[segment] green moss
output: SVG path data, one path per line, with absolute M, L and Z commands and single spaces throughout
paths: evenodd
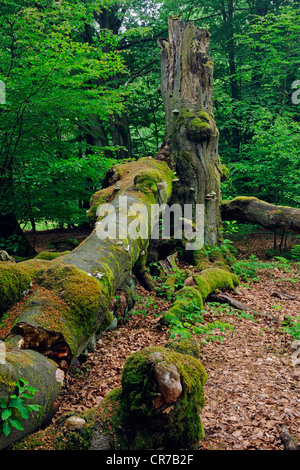
M 10 392 L 14 390 L 16 386 L 17 380 L 13 380 L 11 377 L 11 376 L 7 369 L 6 371 L 5 368 L 0 374 L 0 392 L 2 387 L 1 384 L 3 384 L 4 388 Z
M 218 268 L 209 268 L 203 271 L 202 271 L 200 275 L 202 279 L 204 279 L 209 284 L 210 288 L 210 293 L 211 293 L 217 290 L 222 290 L 229 289 L 233 290 L 239 283 L 238 277 L 234 274 L 226 270 Z
M 197 117 L 201 120 L 207 122 L 205 123 L 210 123 L 210 117 L 208 113 L 203 110 L 202 110 L 197 113 Z
M 39 259 L 50 260 L 55 259 L 59 257 L 67 254 L 71 252 L 70 251 L 60 252 L 54 252 L 42 251 L 44 252 L 40 252 L 34 259 Z
M 230 174 L 230 172 L 226 165 L 222 164 L 221 167 L 221 181 L 225 181 L 229 180 Z
M 164 347 L 169 348 L 176 351 L 181 354 L 187 354 L 193 357 L 198 358 L 200 357 L 200 347 L 198 341 L 197 342 L 194 338 L 190 338 L 184 339 L 185 338 L 181 338 L 173 340 L 172 340 L 168 342 Z
M 198 274 L 194 275 L 194 280 L 196 284 L 198 292 L 199 292 L 203 300 L 204 301 L 211 292 L 211 288 L 209 282 L 204 278 L 200 275 L 196 275 Z
M 178 131 L 182 125 L 186 128 L 187 135 L 190 140 L 195 141 L 201 141 L 206 139 L 210 137 L 212 131 L 211 120 L 209 114 L 203 110 L 200 110 L 196 115 L 188 109 L 184 108 L 180 110 L 174 125 L 174 130 Z
M 214 67 L 214 62 L 210 60 L 206 62 L 205 66 L 212 70 Z
M 87 218 L 89 223 L 93 226 L 95 223 L 97 219 L 97 210 L 99 206 L 103 204 L 110 203 L 113 199 L 115 197 L 116 191 L 113 187 L 110 187 L 103 189 L 96 192 L 92 197 L 90 201 L 90 207 L 87 213 Z
M 125 449 L 152 449 L 160 447 L 170 449 L 185 447 L 201 440 L 204 436 L 203 427 L 199 416 L 200 410 L 204 405 L 204 395 L 203 388 L 207 377 L 204 369 L 200 362 L 192 356 L 161 347 L 148 347 L 130 356 L 126 361 L 122 376 L 122 392 L 119 410 L 127 441 Z M 159 353 L 166 364 L 175 364 L 180 374 L 182 389 L 181 397 L 172 405 L 168 413 L 163 413 L 167 406 L 157 409 L 153 406 L 153 399 L 160 394 L 154 374 L 154 362 L 148 357 L 154 353 Z
M 136 190 L 141 192 L 146 195 L 148 195 L 154 204 L 157 200 L 157 196 L 158 192 L 157 183 L 161 183 L 161 173 L 154 169 L 149 170 L 144 170 L 137 175 L 134 180 L 135 188 Z
M 221 205 L 225 205 L 229 203 L 231 204 L 235 202 L 237 203 L 241 202 L 245 202 L 258 201 L 259 199 L 255 197 L 245 196 L 239 196 L 234 198 L 230 200 L 228 200 L 222 201 Z
M 109 304 L 110 298 L 109 286 L 103 281 L 104 277 L 101 279 L 101 283 L 96 279 L 74 266 L 65 265 L 58 262 L 52 267 L 48 269 L 39 281 L 42 287 L 49 290 L 61 298 L 69 308 L 69 321 L 74 326 L 76 325 L 80 332 L 87 336 L 93 333 L 96 327 L 101 327 L 103 331 L 108 327 L 112 320 L 110 312 L 106 311 L 105 306 Z
M 196 306 L 199 310 L 203 308 L 203 304 L 208 295 L 218 290 L 233 289 L 239 284 L 239 280 L 237 276 L 226 269 L 216 268 L 207 268 L 200 273 L 193 276 L 196 285 L 182 288 L 178 293 L 175 301 L 167 312 L 160 318 L 160 324 L 168 326 L 177 319 L 184 320 L 185 316 L 193 311 Z
M 208 257 L 207 251 L 205 247 L 204 247 L 199 250 L 194 251 L 193 254 L 193 262 L 199 271 L 207 268 L 210 266 L 209 255 Z
M 182 125 L 186 126 L 190 120 L 191 120 L 195 118 L 195 114 L 190 111 L 190 110 L 186 108 L 182 108 L 178 114 L 177 118 L 175 122 L 176 129 L 179 130 L 179 129 Z
M 84 413 L 79 413 L 69 412 L 59 417 L 56 421 L 52 423 L 44 429 L 41 429 L 17 442 L 10 446 L 8 450 L 45 450 L 45 446 L 49 450 L 87 450 L 90 448 L 95 422 L 99 414 L 96 408 Z M 64 422 L 68 416 L 72 416 L 75 415 L 84 419 L 86 423 L 83 427 L 75 431 L 71 431 L 64 428 Z
M 192 286 L 186 286 L 179 290 L 176 296 L 176 299 L 169 310 L 161 318 L 160 323 L 168 326 L 176 319 L 184 319 L 188 314 L 192 313 L 195 308 L 202 309 L 203 307 L 203 300 L 201 294 L 197 288 Z
M 198 117 L 193 118 L 195 119 L 190 120 L 187 126 L 187 135 L 189 139 L 195 142 L 200 142 L 209 138 L 211 134 L 211 125 L 205 120 L 207 119 L 201 119 Z
M 174 174 L 165 162 L 158 161 L 152 158 L 146 157 L 137 161 L 115 166 L 113 170 L 119 174 L 118 186 L 112 186 L 101 190 L 95 193 L 91 199 L 91 206 L 87 214 L 90 225 L 94 225 L 97 219 L 97 210 L 99 205 L 111 202 L 117 196 L 121 196 L 125 194 L 129 191 L 133 198 L 137 192 L 139 201 L 149 205 L 157 201 L 157 196 L 158 192 L 157 183 L 166 182 L 166 197 L 168 199 L 172 191 L 172 181 Z
M 0 267 L 0 316 L 22 298 L 24 294 L 30 287 L 32 280 L 32 278 L 29 272 L 21 267 L 20 264 L 16 264 L 5 262 L 1 262 Z
M 209 258 L 213 263 L 214 267 L 218 267 L 230 271 L 230 264 L 228 263 L 229 257 L 229 250 L 226 250 L 226 252 L 222 250 L 217 247 L 212 247 L 212 249 L 209 254 Z

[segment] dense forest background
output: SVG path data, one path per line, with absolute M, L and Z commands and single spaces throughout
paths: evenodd
M 0 105 L 0 215 L 2 223 L 13 220 L 24 229 L 34 231 L 51 222 L 60 227 L 86 223 L 86 213 L 91 195 L 100 188 L 105 174 L 116 160 L 135 159 L 156 153 L 163 141 L 165 128 L 164 111 L 160 90 L 160 70 L 158 38 L 167 37 L 167 17 L 173 14 L 210 30 L 210 56 L 214 63 L 214 97 L 215 117 L 220 133 L 219 151 L 222 162 L 230 169 L 230 177 L 222 186 L 223 199 L 240 195 L 257 197 L 271 203 L 300 207 L 300 164 L 298 154 L 300 138 L 299 89 L 300 31 L 299 2 L 276 0 L 177 0 L 124 0 L 60 0 L 6 0 L 0 2 L 0 80 L 5 84 L 6 94 Z M 15 231 L 11 234 L 0 233 L 0 247 L 17 251 L 19 234 Z

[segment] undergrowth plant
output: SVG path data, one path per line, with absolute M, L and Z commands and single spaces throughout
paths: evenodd
M 296 340 L 300 340 L 300 317 L 298 317 L 294 319 L 289 318 L 284 320 L 282 324 L 282 328 L 284 332 L 290 335 Z
M 291 250 L 291 258 L 296 261 L 300 262 L 300 244 L 296 245 L 294 245 L 294 246 Z
M 278 256 L 274 257 L 274 261 L 265 261 L 258 259 L 256 255 L 251 255 L 248 259 L 242 260 L 238 260 L 232 265 L 232 269 L 235 274 L 241 279 L 247 282 L 252 281 L 258 281 L 258 271 L 266 269 L 273 269 L 278 268 L 286 272 L 291 272 L 292 266 L 290 261 L 284 257 Z
M 40 405 L 34 404 L 27 404 L 25 399 L 32 399 L 38 390 L 28 385 L 28 383 L 24 378 L 20 378 L 16 385 L 17 390 L 16 394 L 11 395 L 7 400 L 4 396 L 0 401 L 0 409 L 2 409 L 0 423 L 0 431 L 4 433 L 6 437 L 10 434 L 12 426 L 18 430 L 23 430 L 22 419 L 28 419 L 31 412 L 40 410 Z
M 195 335 L 199 336 L 204 339 L 202 342 L 206 343 L 210 341 L 220 340 L 224 340 L 224 337 L 215 330 L 217 330 L 221 333 L 228 329 L 233 331 L 233 328 L 230 324 L 221 322 L 217 320 L 213 322 L 206 322 L 203 318 L 204 310 L 200 308 L 197 304 L 192 301 L 186 303 L 185 307 L 182 311 L 180 317 L 176 316 L 170 320 L 169 329 L 171 338 L 180 337 L 185 338 L 189 338 Z

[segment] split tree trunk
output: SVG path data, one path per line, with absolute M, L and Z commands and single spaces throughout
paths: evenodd
M 218 153 L 218 132 L 214 117 L 212 88 L 213 82 L 213 63 L 209 57 L 209 32 L 205 29 L 197 29 L 193 22 L 184 22 L 174 18 L 169 18 L 169 41 L 160 40 L 161 52 L 161 90 L 164 104 L 166 120 L 166 128 L 164 145 L 160 154 L 169 157 L 176 170 L 177 175 L 180 181 L 173 196 L 173 201 L 182 204 L 200 204 L 204 205 L 205 224 L 204 229 L 204 246 L 211 246 L 217 245 L 221 239 L 220 213 L 220 181 L 222 173 L 222 168 Z

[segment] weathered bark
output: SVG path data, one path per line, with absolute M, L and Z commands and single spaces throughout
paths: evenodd
M 115 239 L 99 239 L 98 224 L 101 220 L 97 212 L 98 207 L 109 202 L 119 216 L 122 208 L 119 204 L 124 197 L 128 197 L 128 206 L 141 203 L 146 210 L 145 222 L 150 232 L 150 225 L 153 221 L 150 216 L 150 207 L 154 203 L 166 204 L 171 193 L 173 173 L 166 163 L 149 158 L 145 158 L 133 163 L 116 166 L 112 172 L 115 176 L 118 185 L 101 190 L 93 196 L 88 216 L 96 225 L 94 230 L 88 238 L 72 252 L 50 261 L 36 259 L 17 264 L 7 263 L 0 264 L 0 275 L 9 281 L 0 283 L 0 298 L 5 297 L 2 308 L 9 307 L 29 291 L 29 297 L 19 303 L 14 313 L 17 317 L 10 332 L 6 337 L 6 344 L 11 344 L 12 354 L 20 354 L 29 350 L 36 350 L 39 358 L 44 360 L 29 361 L 27 375 L 33 367 L 37 374 L 45 362 L 54 369 L 58 367 L 61 375 L 70 365 L 84 350 L 95 335 L 103 333 L 113 320 L 111 306 L 116 290 L 125 284 L 135 265 L 144 266 L 143 260 L 146 256 L 148 237 L 144 238 L 135 232 L 121 226 L 121 218 L 116 216 L 116 228 L 124 231 Z M 0 383 L 10 383 L 12 390 L 20 377 L 15 377 L 7 361 L 1 365 Z M 48 408 L 52 408 L 55 395 L 48 396 L 49 382 L 46 388 L 41 384 L 38 388 Z M 4 446 L 15 437 L 20 439 L 20 432 L 13 431 L 9 441 L 3 439 L 0 445 Z M 8 398 L 8 388 L 0 390 L 0 397 Z M 51 388 L 57 387 L 56 375 L 52 373 Z M 108 222 L 114 221 L 114 215 L 111 211 L 106 218 Z M 145 276 L 145 269 L 137 271 Z M 135 220 L 128 217 L 128 224 Z M 158 187 L 161 182 L 165 183 L 162 188 Z M 41 415 L 40 422 L 45 418 Z
M 228 201 L 223 201 L 221 205 L 221 214 L 223 220 L 235 220 L 241 222 L 247 222 L 260 225 L 270 230 L 279 229 L 286 231 L 297 233 L 300 233 L 300 209 L 286 206 L 278 206 L 265 202 L 254 197 L 237 197 Z
M 169 158 L 176 169 L 177 174 L 180 181 L 172 200 L 181 204 L 203 204 L 205 211 L 204 246 L 212 246 L 218 244 L 221 236 L 220 228 L 220 181 L 222 173 L 222 168 L 218 153 L 218 130 L 214 119 L 212 86 L 213 80 L 213 63 L 209 57 L 209 32 L 205 29 L 197 29 L 193 22 L 184 22 L 177 19 L 169 18 L 169 41 L 160 40 L 161 52 L 161 88 L 165 111 L 166 121 L 166 128 L 164 145 L 159 155 L 163 160 Z

